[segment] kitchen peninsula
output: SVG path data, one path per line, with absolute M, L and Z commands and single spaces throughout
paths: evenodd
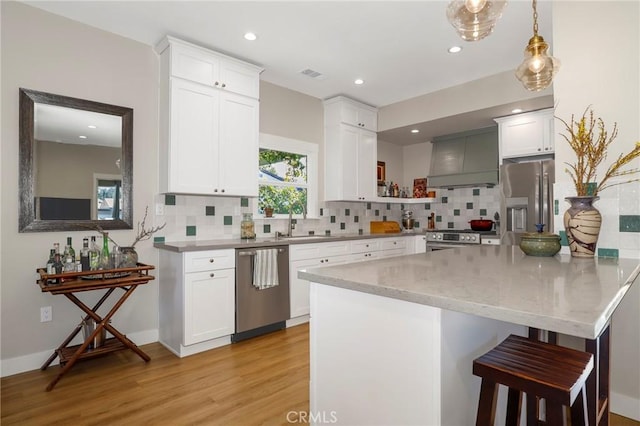
M 312 413 L 334 413 L 340 424 L 406 424 L 451 425 L 474 424 L 480 381 L 471 374 L 472 360 L 494 347 L 510 334 L 526 335 L 529 327 L 587 339 L 587 348 L 602 339 L 604 355 L 608 355 L 609 319 L 640 273 L 640 261 L 629 259 L 576 259 L 564 254 L 546 258 L 526 256 L 517 246 L 477 246 L 301 271 L 298 276 L 311 282 L 311 355 L 310 408 Z M 498 419 L 503 422 L 504 410 L 498 409 Z

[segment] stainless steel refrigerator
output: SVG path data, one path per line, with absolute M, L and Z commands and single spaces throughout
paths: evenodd
M 553 232 L 553 184 L 555 180 L 554 160 L 537 161 L 516 163 L 506 163 L 501 166 L 500 174 L 501 192 L 501 244 L 519 244 L 521 235 L 526 232 L 536 232 L 536 224 L 544 224 L 544 231 Z

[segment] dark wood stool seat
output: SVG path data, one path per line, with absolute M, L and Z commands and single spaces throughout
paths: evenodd
M 477 414 L 476 425 L 494 426 L 498 388 L 499 384 L 509 387 L 506 425 L 518 425 L 523 393 L 529 398 L 544 398 L 546 402 L 546 422 L 538 420 L 538 413 L 528 413 L 528 424 L 564 425 L 562 405 L 571 407 L 571 426 L 588 425 L 586 410 L 586 381 L 593 368 L 593 354 L 534 340 L 519 336 L 511 335 L 495 348 L 475 360 L 473 364 L 473 374 L 482 378 L 480 397 Z

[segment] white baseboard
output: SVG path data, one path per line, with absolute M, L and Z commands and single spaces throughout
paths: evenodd
M 53 347 L 52 349 L 45 351 L 8 359 L 0 361 L 0 377 L 5 377 L 29 371 L 40 369 L 42 366 L 55 350 Z M 157 342 L 159 337 L 158 329 L 149 330 L 127 334 L 128 337 L 139 346 L 151 343 Z M 71 342 L 72 345 L 81 343 L 81 339 L 78 337 Z M 57 357 L 50 366 L 58 365 L 59 361 Z
M 299 325 L 306 323 L 308 323 L 310 318 L 309 315 L 304 315 L 302 316 L 290 319 L 286 321 L 286 326 L 287 328 Z
M 636 421 L 640 421 L 640 400 L 629 396 L 614 392 L 611 392 L 610 397 L 610 412 L 632 419 Z

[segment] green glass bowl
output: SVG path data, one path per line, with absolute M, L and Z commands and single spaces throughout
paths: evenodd
M 541 233 L 534 232 L 536 233 L 526 233 L 522 236 L 521 241 L 519 246 L 524 253 L 530 256 L 547 257 L 553 256 L 559 252 L 561 248 L 559 235 L 549 233 L 545 232 Z

